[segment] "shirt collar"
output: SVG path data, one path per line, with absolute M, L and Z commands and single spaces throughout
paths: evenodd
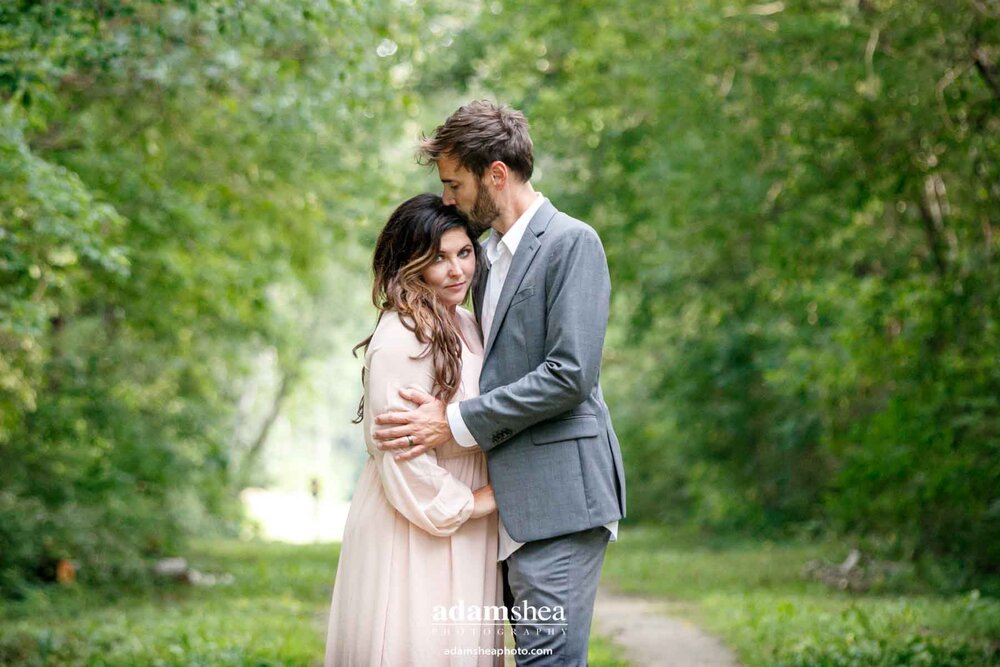
M 518 246 L 530 222 L 545 200 L 544 196 L 539 192 L 532 203 L 515 222 L 513 226 L 500 238 L 496 230 L 492 230 L 484 245 L 488 261 L 492 265 L 499 255 L 499 247 L 501 243 L 509 252 L 512 258 L 516 251 Z

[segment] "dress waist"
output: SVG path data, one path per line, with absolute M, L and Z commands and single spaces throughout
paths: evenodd
M 437 456 L 438 460 L 450 459 L 471 456 L 480 455 L 484 452 L 477 446 L 469 447 L 462 447 L 459 444 L 459 448 L 457 451 L 453 449 L 446 452 L 437 452 Z
M 466 448 L 459 445 L 460 450 L 451 450 L 446 452 L 436 451 L 435 453 L 438 460 L 444 460 L 479 455 L 483 454 L 482 450 L 477 446 L 470 447 Z M 369 460 L 374 458 L 374 454 L 369 451 L 368 455 Z

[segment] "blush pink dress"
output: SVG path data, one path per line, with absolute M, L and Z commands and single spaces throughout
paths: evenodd
M 464 607 L 467 619 L 469 607 L 502 606 L 502 589 L 498 562 L 498 521 L 496 513 L 472 520 L 473 491 L 489 482 L 484 454 L 477 448 L 465 448 L 452 441 L 410 461 L 400 462 L 378 449 L 373 438 L 374 416 L 386 410 L 413 408 L 397 394 L 401 387 L 416 387 L 430 394 L 434 386 L 431 356 L 415 359 L 425 348 L 400 321 L 398 314 L 390 310 L 382 316 L 365 355 L 366 379 L 363 424 L 368 456 L 354 493 L 346 525 L 332 598 L 325 658 L 325 667 L 405 666 L 424 667 L 447 666 L 500 666 L 503 659 L 487 652 L 503 648 L 502 626 L 484 625 L 458 625 L 451 619 L 445 625 L 440 614 L 455 606 Z M 482 358 L 478 326 L 470 312 L 457 309 L 465 337 L 477 350 L 470 349 L 463 340 L 461 388 L 453 401 L 477 395 Z

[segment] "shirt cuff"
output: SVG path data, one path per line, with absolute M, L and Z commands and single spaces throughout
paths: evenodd
M 455 402 L 447 405 L 447 419 L 453 436 L 456 442 L 460 445 L 467 448 L 477 446 L 478 444 L 466 425 L 459 409 L 459 402 Z

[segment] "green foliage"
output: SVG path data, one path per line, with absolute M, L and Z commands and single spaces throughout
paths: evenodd
M 598 636 L 591 636 L 588 648 L 588 653 L 587 664 L 593 667 L 630 667 L 630 664 L 620 657 L 621 649 L 606 638 Z
M 631 519 L 695 523 L 716 530 L 840 530 L 895 559 L 952 558 L 946 588 L 962 588 L 1000 564 L 1000 368 L 992 351 L 1000 345 L 1000 233 L 1000 15 L 994 3 L 884 0 L 771 3 L 740 1 L 521 3 L 370 3 L 75 0 L 53 4 L 18 0 L 0 5 L 0 456 L 0 593 L 14 592 L 24 579 L 46 578 L 59 558 L 78 561 L 81 578 L 99 581 L 140 573 L 142 559 L 175 548 L 194 514 L 233 527 L 235 492 L 254 478 L 269 422 L 240 413 L 240 388 L 262 352 L 276 360 L 275 416 L 311 358 L 324 351 L 323 331 L 345 327 L 345 272 L 360 273 L 376 227 L 394 202 L 415 191 L 412 140 L 435 125 L 457 95 L 493 95 L 527 111 L 538 151 L 538 186 L 562 208 L 595 225 L 604 239 L 616 288 L 604 379 L 625 451 Z
M 336 546 L 294 546 L 260 543 L 198 542 L 192 552 L 190 566 L 210 574 L 231 574 L 234 583 L 206 587 L 175 584 L 162 584 L 137 590 L 117 586 L 31 591 L 27 600 L 4 607 L 0 623 L 0 661 L 4 664 L 47 665 L 89 664 L 95 661 L 105 665 L 239 665 L 252 664 L 312 665 L 322 653 L 325 618 L 339 551 Z
M 609 547 L 603 579 L 623 591 L 670 598 L 669 613 L 689 617 L 723 638 L 747 665 L 872 665 L 990 665 L 1000 659 L 994 640 L 1000 631 L 1000 601 L 981 595 L 978 590 L 947 596 L 926 594 L 926 577 L 915 570 L 865 594 L 842 592 L 805 578 L 803 571 L 809 560 L 843 556 L 847 548 L 832 542 L 765 542 L 715 537 L 691 531 L 659 528 L 624 530 L 619 543 Z
M 883 1 L 857 3 L 647 2 L 493 5 L 423 83 L 429 90 L 457 77 L 473 90 L 485 90 L 527 112 L 540 159 L 538 184 L 560 207 L 597 226 L 606 244 L 616 293 L 605 377 L 629 469 L 631 517 L 655 521 L 691 520 L 712 528 L 766 530 L 806 522 L 877 535 L 892 555 L 943 554 L 961 561 L 968 571 L 995 572 L 1000 550 L 1000 367 L 995 360 L 1000 320 L 997 214 L 1000 209 L 1000 13 L 992 3 Z
M 117 278 L 127 276 L 128 264 L 121 247 L 115 244 L 124 222 L 113 208 L 97 201 L 76 175 L 61 167 L 48 163 L 32 154 L 24 136 L 25 121 L 19 118 L 16 108 L 9 104 L 0 108 L 0 217 L 5 223 L 0 229 L 0 259 L 3 263 L 3 290 L 0 294 L 0 329 L 4 334 L 4 350 L 0 370 L 5 380 L 0 398 L 0 439 L 8 438 L 19 412 L 35 405 L 34 390 L 42 359 L 42 351 L 36 343 L 50 319 L 57 318 L 61 306 L 81 297 L 80 290 L 97 291 Z
M 235 492 L 250 478 L 258 450 L 234 439 L 239 384 L 261 351 L 273 352 L 289 392 L 307 359 L 323 351 L 316 332 L 334 324 L 337 286 L 326 283 L 335 262 L 357 268 L 356 239 L 368 219 L 396 198 L 394 175 L 382 162 L 381 149 L 396 138 L 410 104 L 393 86 L 392 63 L 375 50 L 383 39 L 420 56 L 419 14 L 382 3 L 359 6 L 306 0 L 245 6 L 224 2 L 113 2 L 83 0 L 65 3 L 14 2 L 0 8 L 0 434 L 2 511 L 19 516 L 0 530 L 0 593 L 12 592 L 20 579 L 49 578 L 52 561 L 74 559 L 86 581 L 141 573 L 140 559 L 175 549 L 192 500 L 228 524 L 235 514 Z
M 978 632 L 995 630 L 1000 614 L 996 608 L 979 608 L 963 600 L 945 602 L 920 600 L 874 601 L 868 600 L 835 606 L 820 601 L 769 595 L 748 594 L 726 619 L 733 643 L 745 652 L 748 664 L 793 666 L 906 665 L 962 666 L 993 665 L 1000 658 L 988 638 Z M 944 618 L 965 619 L 974 623 L 975 631 L 953 629 Z M 724 600 L 712 598 L 705 603 L 713 608 Z M 987 614 L 987 621 L 976 614 Z M 938 626 L 927 628 L 927 622 Z
M 136 664 L 169 666 L 313 665 L 322 659 L 328 609 L 340 548 L 336 545 L 299 546 L 215 540 L 194 542 L 189 564 L 205 574 L 231 574 L 234 582 L 209 587 L 163 584 L 142 588 L 111 586 L 30 590 L 27 600 L 0 606 L 0 664 L 39 665 L 53 666 L 88 664 L 129 667 Z M 626 664 L 616 657 L 616 647 L 606 640 L 594 637 L 589 663 L 595 667 L 622 667 Z

